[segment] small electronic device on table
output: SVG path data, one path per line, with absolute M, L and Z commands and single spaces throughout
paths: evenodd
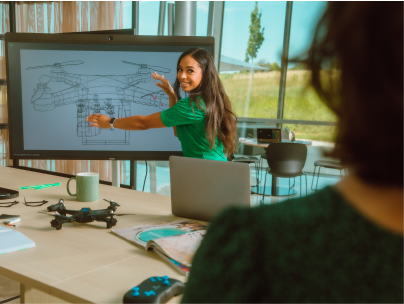
M 3 188 L 0 187 L 0 200 L 7 199 L 11 199 L 19 196 L 19 192 L 11 189 Z
M 282 138 L 281 137 L 281 129 L 270 129 L 258 128 L 257 131 L 257 142 L 260 143 L 264 144 L 268 144 L 276 142 L 281 142 Z
M 123 303 L 165 303 L 175 296 L 180 295 L 183 293 L 185 286 L 181 281 L 164 276 L 161 277 L 157 276 L 155 277 L 151 277 L 145 280 L 140 284 L 134 287 L 125 294 L 123 299 Z

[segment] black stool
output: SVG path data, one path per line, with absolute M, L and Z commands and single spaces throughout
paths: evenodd
M 268 160 L 267 159 L 266 153 L 260 155 L 259 170 L 260 174 L 260 178 L 259 182 L 263 181 L 262 180 L 262 174 L 264 162 L 264 160 Z M 265 150 L 267 149 L 265 148 L 264 148 Z
M 246 163 L 250 165 L 252 163 L 256 164 L 255 165 L 256 176 L 257 186 L 258 188 L 259 182 L 259 178 L 258 165 L 260 162 L 260 160 L 256 157 L 249 156 L 245 156 L 239 155 L 241 156 L 234 156 L 230 157 L 230 161 L 235 162 Z
M 346 172 L 344 168 L 339 161 L 329 161 L 323 160 L 319 160 L 314 163 L 314 171 L 312 183 L 311 190 L 318 191 L 317 189 L 318 185 L 319 178 L 321 167 L 332 169 L 340 170 L 341 180 L 342 178 L 342 171 L 343 169 L 346 176 Z M 319 167 L 319 169 L 317 175 L 317 181 L 315 189 L 313 189 L 313 186 L 317 167 Z

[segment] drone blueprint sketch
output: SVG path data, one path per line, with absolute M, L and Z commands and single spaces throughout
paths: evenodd
M 46 137 L 61 141 L 53 146 L 69 145 L 74 149 L 95 150 L 101 149 L 108 150 L 117 145 L 128 146 L 127 150 L 137 150 L 133 146 L 137 141 L 147 145 L 139 149 L 150 150 L 167 150 L 166 143 L 172 145 L 166 135 L 166 130 L 159 129 L 160 134 L 148 129 L 149 134 L 155 134 L 159 137 L 164 138 L 162 142 L 158 139 L 153 142 L 147 138 L 144 132 L 135 132 L 120 130 L 101 129 L 96 127 L 89 127 L 86 117 L 94 113 L 104 114 L 110 117 L 122 118 L 134 115 L 149 115 L 169 108 L 169 101 L 167 95 L 156 85 L 150 74 L 156 72 L 162 74 L 171 81 L 175 80 L 176 72 L 175 67 L 178 54 L 162 53 L 157 55 L 144 52 L 126 52 L 110 53 L 106 52 L 60 51 L 44 51 L 42 57 L 36 56 L 36 60 L 33 60 L 36 50 L 30 50 L 20 58 L 26 58 L 21 66 L 23 91 L 24 115 L 24 143 L 27 141 L 39 146 L 49 145 L 48 149 L 52 150 L 49 142 L 36 143 L 28 137 L 33 135 L 33 128 Z M 42 121 L 48 128 L 35 124 L 36 119 Z M 179 143 L 170 149 L 174 151 L 180 149 Z M 63 127 L 58 124 L 63 121 Z M 80 143 L 76 139 L 80 139 Z

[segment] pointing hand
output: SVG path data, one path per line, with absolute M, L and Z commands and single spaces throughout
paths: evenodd
M 90 116 L 86 117 L 86 121 L 88 122 L 92 122 L 94 124 L 90 124 L 89 127 L 98 127 L 102 129 L 109 129 L 110 127 L 110 119 L 108 116 L 100 114 L 91 114 Z
M 158 75 L 157 72 L 156 72 L 151 75 L 153 79 L 159 80 L 162 82 L 160 83 L 156 82 L 156 85 L 162 89 L 169 97 L 171 96 L 175 96 L 175 93 L 170 83 L 167 79 L 164 78 L 164 75 Z

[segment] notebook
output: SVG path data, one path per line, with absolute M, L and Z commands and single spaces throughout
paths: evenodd
M 0 254 L 2 254 L 16 251 L 34 247 L 36 246 L 34 242 L 20 232 L 8 228 L 2 227 L 0 227 Z

